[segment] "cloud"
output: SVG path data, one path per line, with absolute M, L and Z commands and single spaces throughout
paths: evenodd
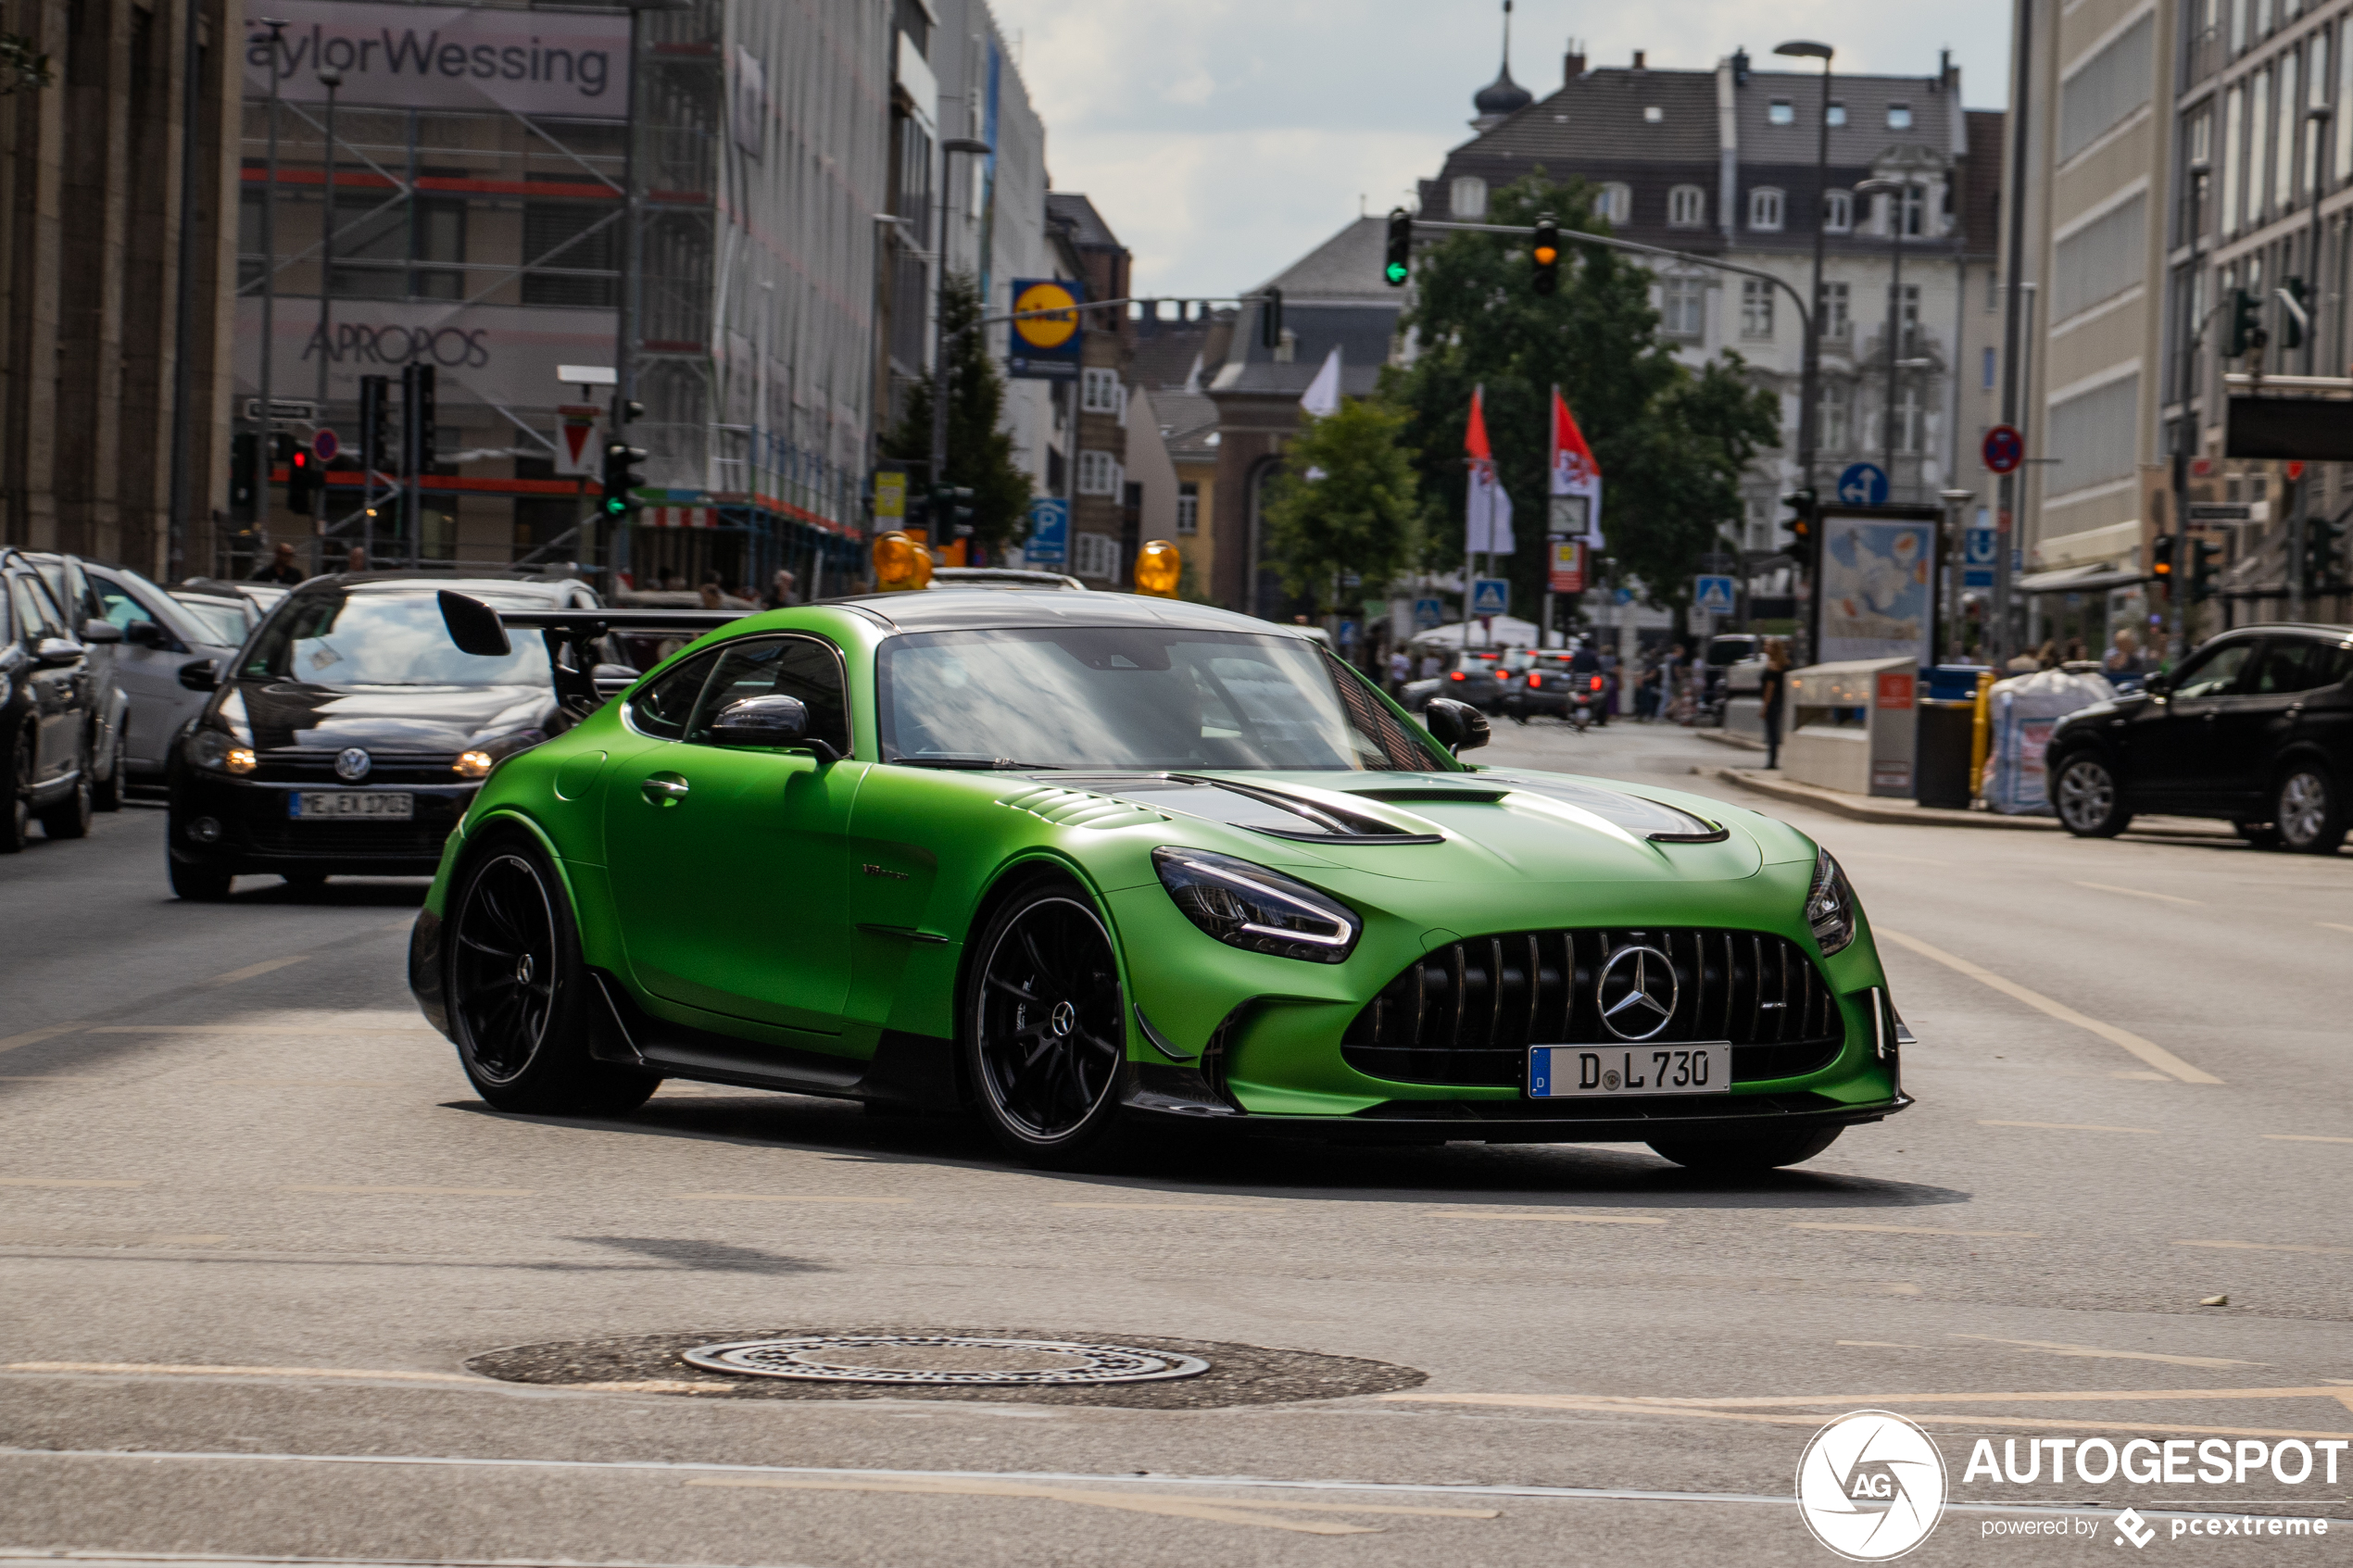
M 1233 293 L 1265 280 L 1357 214 L 1359 195 L 1374 213 L 1409 198 L 1416 180 L 1434 176 L 1447 151 L 1468 138 L 1469 96 L 1496 74 L 1500 9 L 1492 3 L 1386 0 L 990 0 L 1006 34 L 1018 37 L 1021 73 L 1048 128 L 1049 165 L 1057 189 L 1085 192 L 1137 257 L 1137 289 L 1149 295 L 1202 296 Z M 1774 43 L 1807 36 L 1835 44 L 1840 69 L 1931 75 L 1941 48 L 1952 45 L 1970 105 L 1998 107 L 2007 97 L 2008 6 L 1998 0 L 1962 0 L 1938 7 L 1892 6 L 1862 0 L 1787 0 L 1768 12 L 1731 0 L 1662 0 L 1639 7 L 1597 8 L 1559 0 L 1516 0 L 1513 52 L 1515 78 L 1541 95 L 1560 84 L 1565 39 L 1585 36 L 1594 64 L 1624 64 L 1641 48 L 1655 68 L 1705 69 L 1743 45 L 1768 69 Z

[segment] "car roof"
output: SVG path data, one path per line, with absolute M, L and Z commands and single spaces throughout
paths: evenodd
M 1033 589 L 1053 591 L 1088 591 L 1080 580 L 1062 573 L 1031 569 L 945 567 L 936 569 L 931 582 L 940 587 L 966 587 L 1000 589 Z
M 934 587 L 929 590 L 853 596 L 821 602 L 863 611 L 900 631 L 993 630 L 1088 626 L 1104 627 L 1140 626 L 1287 635 L 1307 640 L 1305 629 L 1271 622 L 1215 607 L 1144 596 L 1114 593 L 1008 593 L 999 589 Z
M 560 608 L 576 597 L 593 599 L 593 592 L 576 579 L 547 579 L 535 576 L 507 576 L 488 575 L 456 577 L 432 572 L 390 572 L 333 573 L 307 580 L 289 590 L 296 595 L 327 592 L 378 594 L 416 594 L 430 590 L 447 589 L 471 595 L 489 594 L 506 596 L 521 594 L 542 597 Z
M 2312 637 L 2317 640 L 2339 642 L 2353 638 L 2353 626 L 2329 623 L 2283 621 L 2279 622 L 2260 622 L 2233 629 L 2218 636 L 2239 638 L 2254 635 L 2277 635 L 2284 633 Z

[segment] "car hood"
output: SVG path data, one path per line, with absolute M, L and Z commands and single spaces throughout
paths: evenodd
M 1514 770 L 1487 770 L 1469 773 L 1212 771 L 1089 778 L 1051 773 L 1039 782 L 1121 798 L 1176 818 L 1216 822 L 1252 838 L 1259 859 L 1296 865 L 1325 864 L 1413 881 L 1579 883 L 1643 880 L 1723 881 L 1753 876 L 1767 860 L 1766 849 L 1737 818 L 1748 816 L 1694 797 L 1631 789 L 1605 781 Z
M 513 685 L 336 688 L 296 682 L 248 680 L 237 682 L 222 701 L 220 714 L 261 752 L 282 748 L 334 749 L 356 746 L 372 750 L 453 753 L 488 736 L 545 725 L 556 711 L 553 693 L 546 686 Z

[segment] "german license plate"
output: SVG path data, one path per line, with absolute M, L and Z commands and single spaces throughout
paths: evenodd
M 379 792 L 293 792 L 289 797 L 289 818 L 305 820 L 411 820 L 414 815 L 414 797 L 409 793 Z
M 1529 1097 L 1540 1098 L 1722 1093 L 1729 1090 L 1731 1075 L 1731 1047 L 1727 1041 L 1692 1044 L 1597 1046 L 1538 1046 L 1529 1049 Z

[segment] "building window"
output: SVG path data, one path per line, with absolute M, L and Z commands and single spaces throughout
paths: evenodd
M 2277 126 L 2273 161 L 2272 209 L 2276 213 L 2284 213 L 2294 205 L 2299 103 L 2296 88 L 2297 56 L 2292 50 L 2281 55 L 2277 69 Z
M 1198 483 L 1180 481 L 1176 503 L 1176 531 L 1180 536 L 1198 533 L 1199 506 L 1200 502 Z
M 1624 225 L 1631 220 L 1631 186 L 1619 182 L 1609 182 L 1602 186 L 1595 206 L 1596 214 L 1616 225 Z
M 1670 191 L 1668 198 L 1668 223 L 1670 227 L 1693 228 L 1703 226 L 1705 220 L 1705 196 L 1703 189 L 1695 185 L 1678 185 Z
M 1119 578 L 1122 550 L 1119 541 L 1108 535 L 1098 533 L 1078 533 L 1073 538 L 1073 573 L 1082 578 L 1116 582 Z
M 1886 124 L 1889 129 L 1903 130 L 1911 128 L 1913 123 L 1912 109 L 1908 104 L 1891 103 L 1886 109 Z
M 1743 280 L 1742 299 L 1742 336 L 1746 339 L 1769 340 L 1774 334 L 1774 305 L 1773 285 L 1766 281 L 1752 278 Z
M 1906 284 L 1901 288 L 1899 355 L 1906 358 L 1913 357 L 1919 351 L 1921 291 L 1919 285 Z
M 2224 145 L 2221 169 L 2221 204 L 2219 232 L 2225 235 L 2234 233 L 2240 226 L 2240 166 L 2244 139 L 2244 94 L 2241 87 L 2234 85 L 2226 92 L 2223 121 Z
M 2001 307 L 2003 291 L 1999 272 L 1990 267 L 1987 272 L 1984 308 L 1989 313 L 1998 311 Z
M 1662 281 L 1662 331 L 1669 335 L 1698 339 L 1705 334 L 1705 282 L 1702 278 L 1687 276 L 1668 276 Z
M 1773 99 L 1768 104 L 1768 123 L 1777 126 L 1792 125 L 1794 121 L 1794 104 L 1789 99 Z
M 620 254 L 618 241 L 623 231 L 617 204 L 575 204 L 527 201 L 522 207 L 523 253 L 527 263 L 544 261 L 549 270 L 526 272 L 521 283 L 523 304 L 611 309 L 618 298 L 618 276 L 582 276 L 596 272 L 615 273 Z M 527 176 L 533 182 L 548 180 L 548 176 Z
M 1982 390 L 1990 392 L 1995 387 L 1997 357 L 1995 348 L 1987 346 L 1982 349 Z
M 1825 381 L 1821 386 L 1818 414 L 1818 442 L 1824 450 L 1838 451 L 1847 449 L 1851 443 L 1852 383 L 1842 381 Z
M 1656 106 L 1647 106 L 1643 111 L 1643 118 L 1646 123 L 1653 124 L 1662 123 L 1664 119 L 1663 107 Z
M 2339 49 L 2336 96 L 2333 123 L 2335 141 L 2334 176 L 2341 182 L 2353 175 L 2353 32 L 2348 32 L 2347 45 Z M 2322 90 L 2316 82 L 2315 94 Z
M 1080 408 L 1082 412 L 1116 415 L 1120 411 L 1121 389 L 1117 370 L 1112 368 L 1090 368 L 1084 369 L 1082 374 Z
M 1828 124 L 1833 128 L 1845 126 L 1847 122 L 1846 107 L 1843 102 L 1832 101 L 1828 105 L 1827 115 Z
M 1109 452 L 1092 449 L 1080 451 L 1076 490 L 1083 495 L 1118 495 L 1121 492 L 1122 476 L 1121 466 Z
M 1488 184 L 1481 177 L 1468 175 L 1455 177 L 1451 185 L 1450 201 L 1452 213 L 1456 220 L 1478 220 L 1486 216 L 1488 209 Z
M 2251 80 L 2250 107 L 2247 129 L 2249 152 L 2246 195 L 2246 224 L 2251 228 L 2261 221 L 2265 194 L 2268 188 L 2266 159 L 2269 129 L 2271 73 L 2267 70 L 2255 73 Z
M 1751 190 L 1749 200 L 1748 225 L 1753 232 L 1779 232 L 1783 228 L 1784 193 L 1777 188 L 1760 187 Z
M 1836 338 L 1845 337 L 1851 330 L 1850 305 L 1850 284 L 1843 282 L 1826 282 L 1822 286 L 1822 295 L 1818 307 L 1818 320 L 1822 337 Z
M 1823 199 L 1823 222 L 1826 232 L 1839 233 L 1849 232 L 1853 226 L 1853 196 L 1851 192 L 1843 189 L 1828 191 Z
M 1899 454 L 1915 455 L 1925 450 L 1927 415 L 1919 388 L 1915 385 L 1906 385 L 1900 394 L 1895 409 L 1895 449 Z

